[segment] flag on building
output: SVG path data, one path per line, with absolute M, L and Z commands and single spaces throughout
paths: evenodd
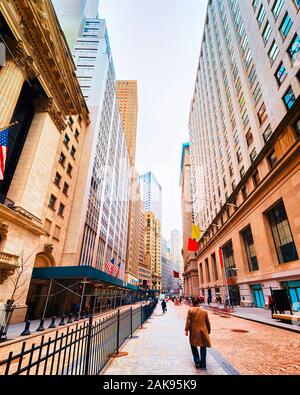
M 190 251 L 194 252 L 198 252 L 198 248 L 199 248 L 198 242 L 194 240 L 189 238 L 187 250 Z
M 115 260 L 113 257 L 111 260 L 106 262 L 105 264 L 108 269 L 108 273 L 111 274 L 113 273 L 114 269 Z
M 223 260 L 223 251 L 221 246 L 219 249 L 219 253 L 220 265 L 222 269 L 224 265 Z
M 5 167 L 8 150 L 8 129 L 6 129 L 0 132 L 0 180 L 2 180 L 4 179 Z
M 118 277 L 121 265 L 121 261 L 117 266 L 115 265 L 114 264 L 114 269 L 116 276 L 117 277 Z
M 180 278 L 179 273 L 180 272 L 174 271 L 173 272 L 174 278 Z
M 201 231 L 198 225 L 194 224 L 192 224 L 192 239 L 196 239 L 194 240 L 199 241 L 201 237 Z

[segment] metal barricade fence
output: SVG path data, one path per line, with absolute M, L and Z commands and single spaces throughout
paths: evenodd
M 157 300 L 148 304 L 135 309 L 131 308 L 123 312 L 117 311 L 110 316 L 98 321 L 94 321 L 92 316 L 85 322 L 76 324 L 76 327 L 68 326 L 62 332 L 56 331 L 54 337 L 52 333 L 46 334 L 41 337 L 39 344 L 32 343 L 26 348 L 26 341 L 22 343 L 21 351 L 16 353 L 10 352 L 8 357 L 0 362 L 0 375 L 95 375 L 99 374 L 110 358 L 113 353 L 118 353 L 119 349 L 122 345 L 152 314 L 157 304 Z

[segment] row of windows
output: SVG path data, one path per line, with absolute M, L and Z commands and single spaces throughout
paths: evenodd
M 277 255 L 279 264 L 295 261 L 299 259 L 297 251 L 289 223 L 284 204 L 281 200 L 279 203 L 269 210 L 265 214 L 268 221 L 273 238 L 273 240 Z M 251 226 L 249 224 L 245 229 L 240 232 L 242 239 L 249 272 L 258 271 L 260 267 L 256 252 L 254 239 Z M 235 264 L 233 243 L 230 239 L 222 248 L 223 259 L 227 278 L 237 276 L 237 269 Z M 211 257 L 214 275 L 214 280 L 218 281 L 218 272 L 216 266 L 216 257 L 214 252 Z M 208 257 L 205 261 L 207 280 L 208 284 L 211 282 L 211 278 Z M 202 284 L 204 283 L 202 263 L 200 263 L 199 268 L 200 279 Z
M 224 218 L 223 214 L 220 218 L 220 223 L 215 222 L 215 226 L 212 230 L 207 232 L 207 239 L 202 241 L 201 249 L 206 243 L 213 237 L 220 227 L 222 227 L 224 223 Z M 270 172 L 274 168 L 278 161 L 274 148 L 272 148 L 266 158 Z M 256 189 L 261 182 L 260 174 L 257 168 L 251 176 L 252 181 L 251 186 L 252 184 Z M 248 198 L 249 194 L 248 189 L 246 185 L 241 188 L 240 192 L 242 200 L 241 199 L 241 204 Z M 229 220 L 231 213 L 229 207 L 233 206 L 236 211 L 238 207 L 237 196 L 234 201 L 227 206 L 226 212 L 227 216 L 227 220 Z M 300 138 L 300 118 L 293 126 L 294 131 L 297 138 Z M 272 131 L 269 125 L 264 134 L 265 140 L 266 141 L 271 137 Z M 244 165 L 239 172 L 242 179 L 245 174 L 245 170 Z M 236 186 L 234 182 L 231 188 L 235 189 Z M 255 157 L 256 152 L 253 156 Z

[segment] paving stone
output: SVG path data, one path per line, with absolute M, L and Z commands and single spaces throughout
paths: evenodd
M 128 356 L 119 358 L 111 359 L 101 374 L 104 375 L 206 375 L 229 375 L 228 362 L 223 359 L 222 363 L 214 358 L 212 351 L 208 349 L 207 364 L 207 371 L 197 370 L 194 365 L 188 337 L 185 337 L 184 332 L 185 321 L 181 315 L 171 303 L 168 307 L 168 311 L 164 316 L 161 312 L 159 305 L 155 311 L 149 323 L 145 325 L 146 330 L 139 330 L 136 334 L 137 338 L 126 341 L 121 350 L 128 352 Z M 230 374 L 238 374 L 233 368 Z

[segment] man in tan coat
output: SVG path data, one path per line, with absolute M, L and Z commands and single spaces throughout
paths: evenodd
M 195 364 L 197 368 L 201 368 L 202 370 L 206 370 L 206 357 L 207 347 L 211 347 L 210 335 L 211 329 L 207 311 L 200 307 L 200 299 L 196 297 L 192 299 L 192 303 L 193 307 L 188 311 L 185 330 L 185 334 L 187 337 L 190 332 L 190 342 Z M 199 355 L 198 348 L 196 347 L 200 347 L 201 360 Z

